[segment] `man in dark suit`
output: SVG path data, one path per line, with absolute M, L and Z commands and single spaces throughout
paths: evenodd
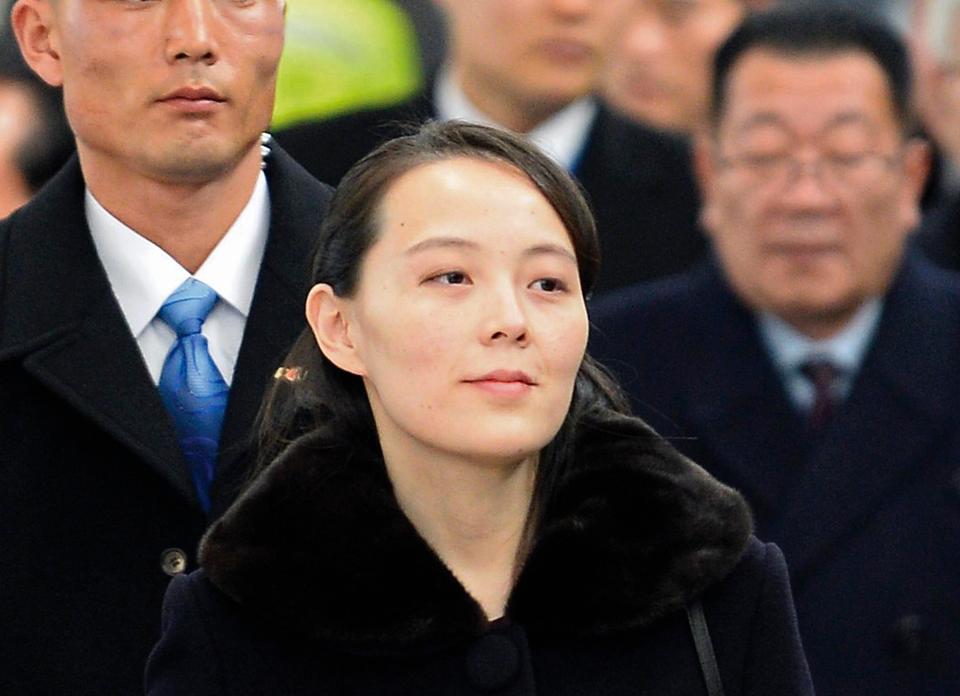
M 398 133 L 403 122 L 456 118 L 504 127 L 526 134 L 575 175 L 585 188 L 598 220 L 604 266 L 595 291 L 602 292 L 637 281 L 683 271 L 702 256 L 707 244 L 697 224 L 698 194 L 691 175 L 685 142 L 628 121 L 591 97 L 605 52 L 629 1 L 619 0 L 568 3 L 554 0 L 486 0 L 442 0 L 450 31 L 448 59 L 423 93 L 400 105 L 343 116 L 329 121 L 305 123 L 275 134 L 279 142 L 318 179 L 335 185 L 350 166 L 383 140 Z
M 593 353 L 621 377 L 640 412 L 679 448 L 745 494 L 755 510 L 758 534 L 781 545 L 791 570 L 801 631 L 818 694 L 918 695 L 960 693 L 960 439 L 960 280 L 903 252 L 915 222 L 928 159 L 924 144 L 909 138 L 909 69 L 903 46 L 887 29 L 838 10 L 780 10 L 748 19 L 717 54 L 713 133 L 697 143 L 697 161 L 706 197 L 704 214 L 717 261 L 675 279 L 625 290 L 594 306 Z
M 284 27 L 282 0 L 219 4 L 204 0 L 176 0 L 138 5 L 62 0 L 19 0 L 11 19 L 25 60 L 48 84 L 63 85 L 66 110 L 76 137 L 78 154 L 39 196 L 0 225 L 0 617 L 0 694 L 133 694 L 141 691 L 143 663 L 159 634 L 160 604 L 170 576 L 194 568 L 194 551 L 208 520 L 229 505 L 249 460 L 247 442 L 264 387 L 302 326 L 308 254 L 331 193 L 277 148 L 262 145 L 261 134 L 269 122 Z

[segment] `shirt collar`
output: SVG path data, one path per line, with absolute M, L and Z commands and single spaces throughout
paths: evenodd
M 99 257 L 133 335 L 137 338 L 154 318 L 165 300 L 190 276 L 189 272 L 162 249 L 124 224 L 103 207 L 87 188 L 85 196 L 85 214 Z M 212 252 L 193 276 L 213 289 L 223 301 L 231 305 L 244 316 L 248 316 L 269 230 L 270 204 L 266 176 L 260 172 L 252 194 L 242 211 Z
M 883 305 L 882 299 L 872 298 L 862 305 L 851 320 L 839 333 L 827 339 L 815 340 L 808 337 L 777 316 L 769 312 L 761 312 L 757 318 L 761 335 L 777 366 L 787 372 L 798 370 L 807 361 L 815 358 L 828 360 L 848 376 L 857 371 L 879 323 Z
M 591 127 L 596 116 L 598 108 L 594 99 L 588 96 L 571 103 L 541 123 L 525 136 L 567 170 L 573 170 L 584 147 Z M 503 127 L 472 104 L 466 95 L 453 79 L 449 67 L 443 66 L 439 71 L 435 85 L 434 98 L 438 117 L 442 120 L 456 119 L 494 127 Z

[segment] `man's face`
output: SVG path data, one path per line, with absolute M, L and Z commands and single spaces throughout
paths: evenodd
M 49 27 L 48 55 L 32 62 L 35 69 L 51 84 L 63 84 L 66 110 L 84 160 L 168 182 L 201 182 L 216 179 L 254 149 L 260 133 L 267 128 L 272 111 L 276 71 L 283 42 L 283 0 L 20 0 L 20 4 L 34 7 Z
M 927 169 L 926 150 L 918 143 L 904 141 L 891 99 L 891 91 L 882 69 L 870 56 L 856 51 L 823 56 L 785 56 L 756 48 L 744 54 L 731 70 L 726 90 L 726 105 L 713 140 L 699 139 L 697 157 L 706 199 L 703 218 L 729 281 L 744 301 L 754 309 L 771 311 L 811 335 L 827 336 L 840 329 L 866 299 L 885 293 L 901 259 L 906 236 L 918 220 L 918 197 Z
M 709 86 L 713 56 L 718 46 L 734 29 L 745 13 L 745 0 L 631 0 L 631 10 L 622 24 L 603 76 L 603 94 L 618 108 L 634 118 L 663 128 L 685 132 L 692 131 L 705 120 L 709 102 Z
M 519 104 L 527 103 L 558 108 L 590 92 L 595 86 L 605 49 L 625 6 L 625 0 L 438 0 L 448 17 L 451 35 L 451 62 L 461 78 L 468 82 L 482 82 L 488 91 L 494 88 L 504 93 L 505 97 Z

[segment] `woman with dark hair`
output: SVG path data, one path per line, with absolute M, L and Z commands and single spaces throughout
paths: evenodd
M 597 237 L 586 201 L 567 174 L 518 136 L 479 126 L 447 122 L 389 142 L 359 163 L 341 183 L 321 232 L 307 308 L 309 326 L 278 375 L 261 417 L 265 465 L 233 507 L 209 530 L 200 547 L 201 571 L 173 580 L 165 603 L 163 636 L 147 667 L 148 694 L 591 694 L 812 694 L 796 626 L 785 568 L 779 550 L 752 539 L 749 513 L 741 497 L 688 461 L 629 413 L 615 386 L 585 354 L 588 326 L 584 299 L 597 273 Z

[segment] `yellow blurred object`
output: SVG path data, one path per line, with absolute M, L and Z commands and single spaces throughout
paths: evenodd
M 273 126 L 277 128 L 299 121 L 324 117 L 368 106 L 379 106 L 402 100 L 419 88 L 422 79 L 415 33 L 412 24 L 406 14 L 390 0 L 289 0 L 287 10 L 286 43 L 279 71 Z

